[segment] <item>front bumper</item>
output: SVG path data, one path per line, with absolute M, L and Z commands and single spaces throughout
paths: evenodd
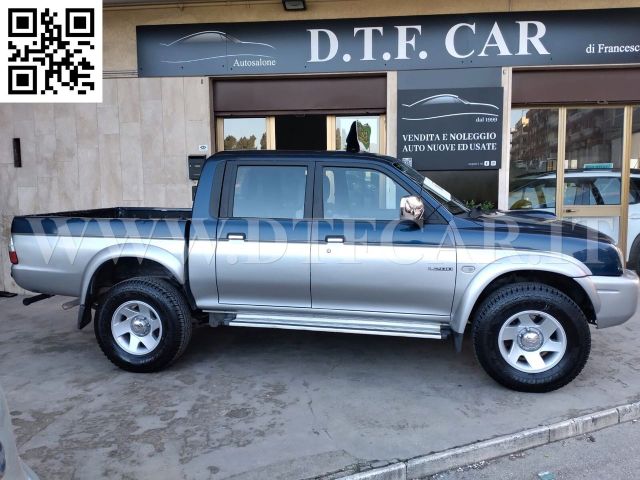
M 617 277 L 601 276 L 592 276 L 576 279 L 592 297 L 596 314 L 596 323 L 598 328 L 605 328 L 621 324 L 627 321 L 636 313 L 640 291 L 640 281 L 637 274 L 630 270 L 625 270 L 622 276 Z M 588 281 L 590 285 L 584 285 Z M 593 298 L 593 293 L 597 298 Z

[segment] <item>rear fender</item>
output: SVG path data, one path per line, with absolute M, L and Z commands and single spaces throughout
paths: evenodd
M 178 258 L 173 254 L 166 250 L 156 246 L 147 244 L 142 244 L 129 243 L 122 245 L 115 245 L 102 250 L 95 255 L 88 264 L 83 275 L 80 300 L 80 305 L 85 305 L 88 293 L 95 274 L 99 268 L 107 262 L 112 261 L 116 261 L 121 258 L 137 258 L 141 260 L 152 261 L 156 262 L 166 268 L 181 285 L 184 285 L 185 281 L 184 265 L 182 259 Z

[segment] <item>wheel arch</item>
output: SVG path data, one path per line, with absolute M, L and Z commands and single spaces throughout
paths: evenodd
M 166 278 L 183 290 L 190 305 L 191 301 L 190 295 L 186 295 L 184 267 L 182 261 L 167 250 L 151 245 L 128 245 L 116 246 L 103 250 L 93 257 L 87 266 L 83 275 L 80 299 L 80 307 L 78 319 L 78 328 L 82 328 L 91 322 L 91 304 L 100 290 L 114 285 L 119 282 L 127 279 L 142 276 L 148 276 Z
M 587 276 L 590 272 L 586 271 L 578 265 L 572 264 L 533 265 L 527 266 L 523 265 L 518 267 L 494 264 L 486 267 L 468 284 L 451 318 L 451 329 L 457 333 L 463 333 L 468 322 L 472 319 L 476 309 L 488 296 L 502 286 L 516 282 L 533 281 L 544 283 L 558 289 L 567 295 L 582 309 L 590 323 L 595 322 L 596 313 L 599 309 L 598 297 L 594 287 L 591 292 L 582 287 L 588 284 L 578 282 L 573 278 Z

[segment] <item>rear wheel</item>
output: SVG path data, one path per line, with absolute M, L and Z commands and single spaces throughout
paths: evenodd
M 511 389 L 528 392 L 546 392 L 562 387 L 575 378 L 583 368 L 589 356 L 591 343 L 589 326 L 582 310 L 567 296 L 557 289 L 541 283 L 527 282 L 503 287 L 491 294 L 478 309 L 473 322 L 473 338 L 477 358 L 488 374 L 498 382 Z
M 150 277 L 141 277 L 124 281 L 112 287 L 97 311 L 94 326 L 95 334 L 100 347 L 109 360 L 122 369 L 135 372 L 151 372 L 160 370 L 175 361 L 184 351 L 190 339 L 192 329 L 190 309 L 179 289 L 167 280 Z

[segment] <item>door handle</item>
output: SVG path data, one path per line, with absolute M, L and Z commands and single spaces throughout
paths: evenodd
M 344 236 L 333 236 L 329 235 L 325 237 L 325 242 L 328 243 L 344 243 L 345 239 Z
M 246 237 L 244 233 L 230 233 L 227 235 L 227 239 L 230 240 L 238 240 L 243 241 L 247 238 Z
M 578 211 L 577 209 L 572 209 L 568 208 L 570 209 L 565 209 L 564 212 L 567 213 L 574 213 Z

